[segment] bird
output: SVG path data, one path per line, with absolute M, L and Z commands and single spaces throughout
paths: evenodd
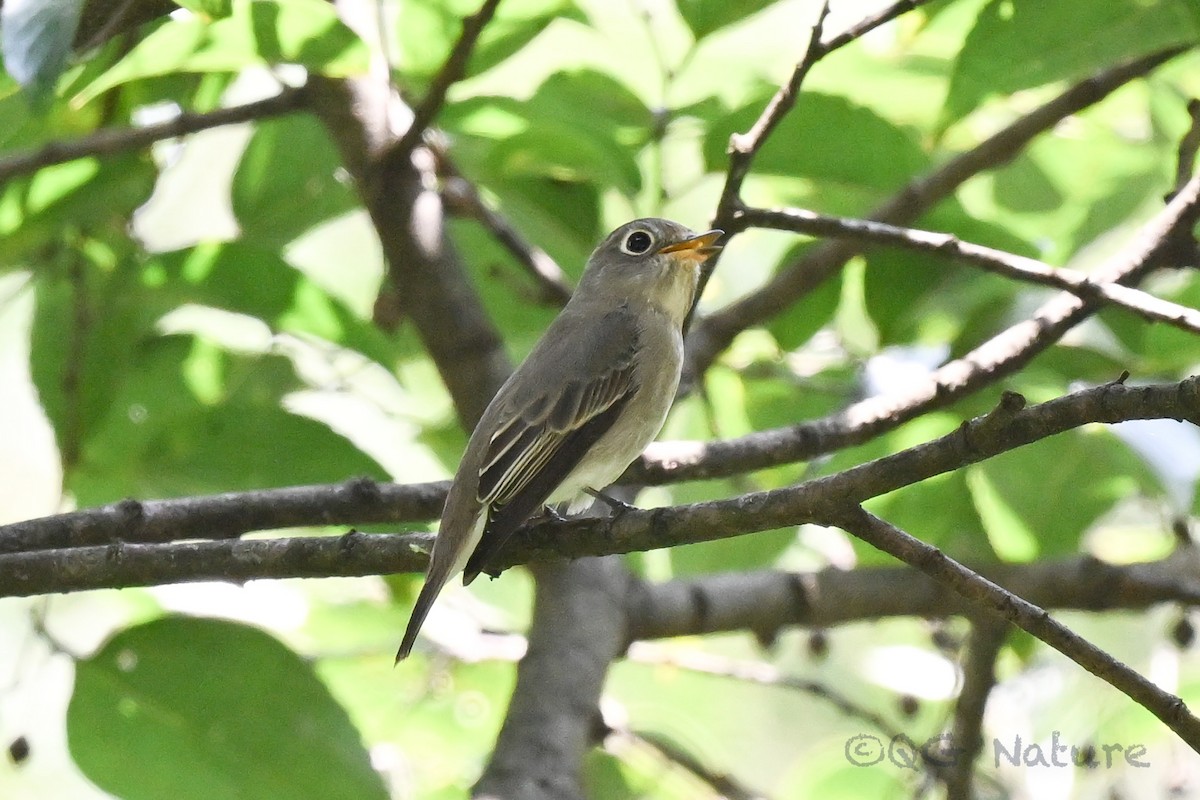
M 445 501 L 426 574 L 396 657 L 397 663 L 409 655 L 422 625 L 440 591 L 459 571 L 467 585 L 483 570 L 516 529 L 540 509 L 565 505 L 568 516 L 588 509 L 599 491 L 611 484 L 661 431 L 678 386 L 684 358 L 683 329 L 696 298 L 702 265 L 720 250 L 721 229 L 698 234 L 679 223 L 657 217 L 630 221 L 611 232 L 590 255 L 575 292 L 526 357 L 493 397 L 472 432 Z

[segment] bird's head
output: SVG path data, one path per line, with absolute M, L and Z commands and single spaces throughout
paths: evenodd
M 694 302 L 702 265 L 722 248 L 715 243 L 724 234 L 719 229 L 697 234 L 677 222 L 656 218 L 645 218 L 626 223 L 612 232 L 591 254 L 577 291 L 592 296 L 611 296 L 616 300 L 645 301 L 656 307 L 681 325 Z

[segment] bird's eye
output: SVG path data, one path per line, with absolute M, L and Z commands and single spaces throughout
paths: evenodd
M 621 246 L 622 251 L 631 255 L 639 255 L 648 251 L 651 247 L 653 243 L 653 238 L 649 233 L 643 230 L 636 230 L 627 235 Z

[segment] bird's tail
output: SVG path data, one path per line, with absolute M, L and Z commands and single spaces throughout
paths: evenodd
M 487 520 L 487 514 L 476 509 L 474 519 L 465 527 L 466 537 L 452 535 L 448 531 L 463 530 L 444 520 L 434 544 L 424 584 L 418 596 L 396 657 L 396 663 L 406 658 L 410 653 L 420 630 L 439 593 L 452 576 L 462 571 L 467 561 L 480 539 Z
M 395 660 L 397 664 L 410 654 L 422 625 L 439 593 L 450 576 L 446 574 L 435 579 L 434 575 L 430 574 L 422 587 L 415 604 Z

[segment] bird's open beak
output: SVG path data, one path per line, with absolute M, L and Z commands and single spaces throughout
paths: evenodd
M 720 230 L 712 230 L 691 238 L 664 246 L 658 252 L 662 254 L 674 254 L 674 258 L 690 261 L 696 261 L 702 263 L 720 251 L 722 247 L 714 243 L 725 233 Z

